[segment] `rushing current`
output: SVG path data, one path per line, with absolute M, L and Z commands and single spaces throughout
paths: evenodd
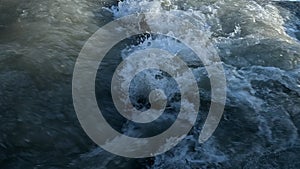
M 299 137 L 300 121 L 300 2 L 257 0 L 128 0 L 121 1 L 105 0 L 0 0 L 0 168 L 5 169 L 57 168 L 116 169 L 120 168 L 127 169 L 176 169 L 229 168 L 296 169 L 300 168 L 300 141 Z M 210 105 L 210 89 L 209 78 L 203 65 L 185 45 L 167 36 L 153 35 L 142 35 L 124 40 L 114 47 L 107 55 L 100 66 L 96 81 L 96 94 L 100 107 L 105 107 L 106 116 L 111 125 L 120 132 L 132 136 L 151 136 L 161 132 L 168 127 L 176 117 L 180 96 L 171 77 L 159 71 L 145 71 L 131 82 L 131 102 L 139 109 L 147 109 L 149 103 L 143 93 L 148 85 L 166 89 L 165 93 L 170 98 L 169 109 L 165 116 L 166 123 L 141 127 L 120 118 L 113 107 L 112 101 L 109 95 L 110 79 L 116 66 L 132 52 L 149 48 L 161 48 L 179 56 L 188 64 L 196 78 L 200 89 L 201 106 L 196 124 L 185 139 L 168 152 L 151 158 L 131 159 L 117 156 L 105 151 L 92 142 L 80 126 L 73 107 L 72 94 L 72 73 L 78 54 L 89 37 L 103 25 L 121 17 L 140 12 L 153 12 L 170 11 L 175 13 L 179 10 L 185 11 L 194 25 L 208 36 L 209 41 L 216 49 L 224 67 L 227 83 L 227 96 L 224 114 L 216 131 L 208 141 L 202 144 L 198 144 L 198 137 Z M 172 26 L 160 23 L 162 27 Z

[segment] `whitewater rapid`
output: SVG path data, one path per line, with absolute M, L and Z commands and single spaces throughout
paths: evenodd
M 299 168 L 299 160 L 300 146 L 299 142 L 300 112 L 300 26 L 299 13 L 300 7 L 297 3 L 273 2 L 266 0 L 164 0 L 160 1 L 134 0 L 125 0 L 121 2 L 106 0 L 53 0 L 49 1 L 29 0 L 20 1 L 12 0 L 2 0 L 0 4 L 0 127 L 0 168 L 132 168 L 151 168 L 155 169 L 176 168 L 192 169 L 201 168 L 271 168 Z M 186 16 L 182 16 L 195 25 L 206 37 L 216 50 L 224 68 L 227 82 L 227 95 L 224 115 L 215 133 L 206 143 L 199 144 L 198 137 L 209 109 L 211 96 L 209 78 L 203 64 L 187 46 L 178 41 L 167 36 L 155 35 L 141 35 L 124 40 L 108 53 L 99 69 L 96 81 L 96 93 L 100 107 L 105 107 L 106 117 L 117 130 L 131 136 L 147 136 L 163 132 L 174 120 L 179 106 L 179 91 L 171 77 L 161 71 L 146 71 L 134 80 L 131 87 L 132 91 L 131 100 L 139 109 L 146 109 L 148 105 L 140 91 L 144 92 L 147 85 L 166 89 L 165 93 L 170 99 L 169 110 L 163 118 L 167 122 L 163 125 L 151 125 L 140 128 L 116 115 L 109 93 L 110 82 L 113 71 L 120 62 L 134 52 L 150 48 L 161 48 L 183 59 L 191 69 L 199 86 L 201 105 L 195 126 L 183 141 L 166 153 L 152 158 L 142 159 L 128 159 L 111 154 L 95 145 L 84 132 L 79 124 L 74 111 L 72 100 L 71 82 L 74 65 L 81 48 L 89 37 L 102 26 L 111 21 L 134 13 L 145 12 L 157 12 L 168 11 L 176 15 L 178 11 L 185 11 Z M 157 23 L 167 30 L 170 25 Z M 203 48 L 204 53 L 211 50 Z

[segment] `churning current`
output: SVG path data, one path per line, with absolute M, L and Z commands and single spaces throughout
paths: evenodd
M 128 0 L 121 1 L 107 0 L 0 0 L 0 169 L 69 168 L 138 169 L 142 168 L 157 169 L 238 168 L 300 169 L 300 141 L 299 137 L 300 115 L 300 2 L 257 0 Z M 209 78 L 203 65 L 186 46 L 176 40 L 166 36 L 146 34 L 126 39 L 115 46 L 106 56 L 99 68 L 96 81 L 96 93 L 98 104 L 105 107 L 106 117 L 111 125 L 120 132 L 132 136 L 151 136 L 161 132 L 170 126 L 176 117 L 176 113 L 179 109 L 180 93 L 169 75 L 157 70 L 141 72 L 131 83 L 131 101 L 137 109 L 142 110 L 149 108 L 146 92 L 153 86 L 166 89 L 165 93 L 169 98 L 168 109 L 164 116 L 165 122 L 157 125 L 139 126 L 120 118 L 113 107 L 109 88 L 112 74 L 117 65 L 133 52 L 149 48 L 159 48 L 167 50 L 185 60 L 195 76 L 199 86 L 201 101 L 197 122 L 187 136 L 176 146 L 166 153 L 151 158 L 137 159 L 124 158 L 107 152 L 100 148 L 88 137 L 79 124 L 73 107 L 72 94 L 72 73 L 78 54 L 89 37 L 102 26 L 118 18 L 139 12 L 151 11 L 152 12 L 171 11 L 181 10 L 187 13 L 190 21 L 208 36 L 209 41 L 216 49 L 224 67 L 227 84 L 227 96 L 224 114 L 218 127 L 212 137 L 206 143 L 198 144 L 198 137 L 209 109 L 211 92 Z M 159 23 L 163 27 L 172 26 Z

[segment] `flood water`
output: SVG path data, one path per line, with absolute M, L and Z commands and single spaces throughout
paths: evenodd
M 23 168 L 81 168 L 126 169 L 143 168 L 160 169 L 235 168 L 279 168 L 300 169 L 300 141 L 299 137 L 300 115 L 300 2 L 275 2 L 260 0 L 173 0 L 167 1 L 127 0 L 119 3 L 113 0 L 0 0 L 0 168 L 6 169 Z M 129 159 L 110 154 L 99 147 L 85 134 L 77 119 L 72 100 L 72 76 L 75 63 L 81 49 L 89 37 L 102 26 L 117 18 L 131 14 L 148 10 L 157 12 L 182 10 L 188 12 L 201 31 L 208 33 L 210 42 L 215 46 L 222 61 L 225 70 L 227 83 L 227 96 L 224 115 L 213 137 L 203 144 L 198 144 L 198 137 L 210 103 L 210 89 L 204 67 L 196 61 L 189 62 L 200 86 L 201 102 L 200 114 L 195 126 L 183 141 L 166 153 L 152 158 L 142 159 Z M 125 41 L 114 48 L 104 61 L 102 75 L 99 71 L 96 83 L 100 85 L 96 90 L 97 97 L 109 112 L 114 110 L 109 96 L 105 94 L 113 69 L 123 59 L 132 52 L 150 47 L 158 47 L 177 53 L 188 60 L 190 53 L 178 42 L 166 37 L 150 38 L 145 36 L 139 41 L 135 38 Z M 140 134 L 144 132 L 153 133 L 160 132 L 167 124 L 156 125 L 156 129 L 141 129 L 125 121 L 119 121 L 119 116 L 108 114 L 112 124 L 122 132 Z M 137 89 L 148 79 L 138 78 L 133 83 Z M 149 80 L 149 84 L 165 87 L 169 84 L 153 81 Z M 147 96 L 134 95 L 131 100 L 142 104 L 138 98 Z M 151 72 L 145 72 L 145 77 L 151 77 Z M 172 99 L 176 108 L 177 100 Z M 165 80 L 168 81 L 168 76 L 164 75 Z M 175 118 L 171 114 L 170 119 Z

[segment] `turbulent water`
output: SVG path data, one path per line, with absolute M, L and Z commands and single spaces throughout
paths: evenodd
M 21 168 L 104 168 L 112 169 L 121 168 L 181 169 L 212 168 L 300 168 L 300 141 L 299 136 L 300 116 L 300 2 L 273 2 L 262 0 L 207 0 L 203 1 L 191 0 L 150 1 L 142 0 L 129 0 L 121 2 L 106 0 L 0 0 L 0 147 L 0 168 L 6 169 Z M 102 64 L 103 69 L 98 74 L 96 90 L 100 105 L 107 107 L 107 116 L 112 124 L 121 132 L 131 135 L 139 136 L 146 132 L 150 135 L 161 131 L 165 126 L 157 126 L 153 129 L 136 127 L 114 115 L 111 100 L 106 94 L 109 80 L 116 65 L 132 52 L 152 47 L 164 49 L 183 58 L 191 68 L 199 84 L 201 96 L 201 106 L 197 123 L 184 140 L 168 152 L 152 158 L 142 159 L 129 159 L 113 155 L 100 148 L 89 139 L 79 124 L 73 107 L 71 86 L 73 69 L 77 57 L 86 40 L 99 28 L 110 21 L 133 13 L 147 11 L 155 12 L 168 11 L 175 13 L 179 10 L 186 11 L 189 18 L 201 31 L 206 33 L 210 41 L 216 48 L 224 66 L 227 80 L 227 97 L 224 115 L 213 137 L 203 144 L 198 144 L 198 136 L 210 105 L 210 86 L 205 68 L 182 43 L 165 36 L 146 35 L 131 38 L 119 44 L 108 53 Z M 139 91 L 146 84 L 173 89 L 165 92 L 173 98 L 172 106 L 177 107 L 176 88 L 170 88 L 170 77 L 159 72 L 146 72 L 133 81 L 133 91 Z M 145 109 L 145 104 L 137 99 L 147 97 L 134 95 L 131 101 Z M 167 116 L 168 120 L 175 118 L 171 111 Z M 162 77 L 162 81 L 154 81 L 157 76 Z

